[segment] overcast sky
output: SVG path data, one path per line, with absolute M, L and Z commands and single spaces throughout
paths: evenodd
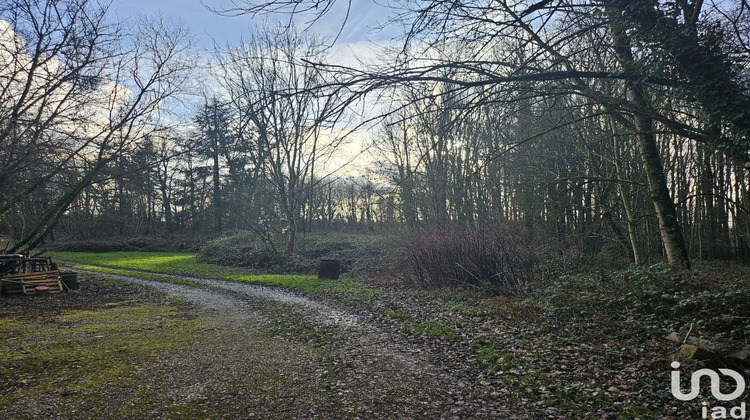
M 113 0 L 111 12 L 118 19 L 129 19 L 140 15 L 152 15 L 158 13 L 167 18 L 172 18 L 184 24 L 195 35 L 197 48 L 211 49 L 215 43 L 222 47 L 228 44 L 236 44 L 239 39 L 246 36 L 253 27 L 263 26 L 264 16 L 252 17 L 248 15 L 228 17 L 216 15 L 205 6 L 221 9 L 231 5 L 230 0 Z M 371 0 L 355 0 L 344 29 L 338 39 L 337 44 L 363 44 L 367 42 L 380 43 L 388 42 L 394 35 L 393 31 L 377 31 L 377 26 L 386 22 L 391 12 L 387 7 L 382 6 Z M 323 20 L 316 22 L 310 29 L 318 35 L 331 39 L 337 35 L 346 16 L 346 1 L 339 1 Z M 309 17 L 300 17 L 295 22 L 298 26 L 308 27 Z

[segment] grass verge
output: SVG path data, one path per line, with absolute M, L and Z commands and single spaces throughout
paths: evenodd
M 70 263 L 73 268 L 154 280 L 196 286 L 193 282 L 183 279 L 175 279 L 123 270 L 135 270 L 143 272 L 210 279 L 233 281 L 276 287 L 282 287 L 312 294 L 320 293 L 326 290 L 341 290 L 363 294 L 376 293 L 375 289 L 368 289 L 348 278 L 343 278 L 336 280 L 319 279 L 315 276 L 305 275 L 261 274 L 251 272 L 251 270 L 197 262 L 195 253 L 139 252 L 119 252 L 97 253 L 75 252 L 56 252 L 53 257 Z

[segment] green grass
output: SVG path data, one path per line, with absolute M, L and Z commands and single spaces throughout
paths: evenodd
M 153 273 L 222 280 L 236 281 L 268 286 L 281 287 L 302 291 L 308 293 L 317 293 L 325 289 L 356 291 L 364 293 L 372 293 L 373 289 L 366 289 L 352 280 L 344 278 L 337 280 L 320 280 L 316 276 L 302 275 L 259 274 L 244 269 L 197 262 L 195 254 L 189 253 L 141 252 L 117 252 L 97 253 L 75 252 L 56 252 L 53 257 L 60 260 L 70 262 L 74 268 L 147 279 L 151 280 L 191 285 L 196 285 L 188 280 L 173 279 L 122 270 L 134 270 Z
M 491 373 L 495 373 L 501 371 L 505 371 L 511 369 L 514 365 L 513 360 L 514 358 L 512 353 L 508 351 L 497 349 L 494 343 L 493 343 L 482 346 L 479 350 L 476 363 L 479 365 L 488 367 Z
M 402 321 L 406 319 L 407 313 L 404 309 L 398 309 L 394 311 L 390 311 L 386 313 L 387 316 L 393 319 L 399 320 L 403 320 Z
M 415 326 L 414 332 L 421 334 L 425 334 L 431 337 L 439 338 L 444 339 L 451 340 L 457 337 L 457 334 L 448 326 L 438 322 L 426 321 Z
M 171 278 L 161 276 L 138 273 L 136 275 L 131 271 L 125 270 L 111 269 L 98 266 L 81 264 L 73 264 L 73 268 L 90 271 L 108 274 L 113 274 L 117 275 L 135 277 L 142 279 L 162 282 L 192 286 L 199 286 L 195 283 L 187 280 Z
M 130 270 L 136 270 L 185 276 L 190 276 L 214 278 L 222 278 L 229 269 L 215 265 L 196 262 L 195 254 L 189 253 L 143 252 L 113 252 L 99 253 L 77 252 L 58 252 L 53 255 L 59 259 L 87 265 L 100 266 Z

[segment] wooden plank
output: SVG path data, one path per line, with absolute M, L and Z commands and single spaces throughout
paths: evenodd
M 35 293 L 34 288 L 40 285 L 49 286 L 51 293 L 59 293 L 63 291 L 63 287 L 59 273 L 57 270 L 51 271 L 33 273 L 21 274 L 7 275 L 0 278 L 0 282 L 5 286 L 5 290 L 7 294 L 16 294 L 18 293 L 31 294 Z
M 59 278 L 55 278 L 49 277 L 50 278 L 29 281 L 25 281 L 25 283 L 23 286 L 23 292 L 26 294 L 31 294 L 35 293 L 34 287 L 38 286 L 46 286 L 50 287 L 50 293 L 58 293 L 63 291 L 62 283 Z
M 59 277 L 59 271 L 49 271 L 43 272 L 14 274 L 6 275 L 2 276 L 2 279 L 13 280 L 22 280 L 29 279 L 46 278 Z

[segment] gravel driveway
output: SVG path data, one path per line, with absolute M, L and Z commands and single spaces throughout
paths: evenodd
M 154 289 L 167 296 L 169 300 L 187 303 L 198 316 L 217 320 L 218 331 L 210 342 L 200 340 L 188 348 L 180 349 L 161 361 L 157 371 L 142 372 L 150 381 L 159 406 L 192 407 L 190 413 L 199 417 L 250 418 L 524 418 L 540 416 L 527 408 L 522 412 L 508 406 L 505 396 L 491 387 L 482 386 L 466 360 L 456 360 L 447 342 L 443 350 L 384 322 L 378 322 L 368 311 L 357 311 L 330 301 L 322 302 L 286 290 L 235 282 L 170 276 L 163 276 L 193 282 L 196 286 L 151 281 L 116 275 L 80 271 L 82 277 L 96 275 Z M 153 417 L 162 417 L 164 413 L 157 410 L 146 414 Z

